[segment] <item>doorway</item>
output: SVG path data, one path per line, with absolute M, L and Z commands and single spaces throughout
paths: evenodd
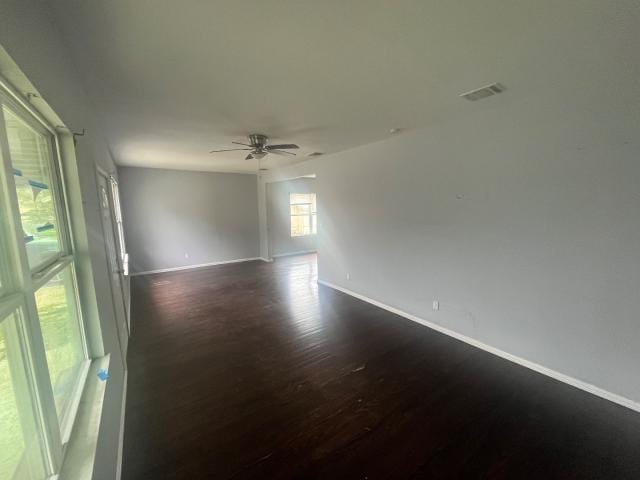
M 304 254 L 316 252 L 317 230 L 317 206 L 315 178 L 308 176 L 281 181 L 266 183 L 266 211 L 269 254 L 270 258 Z

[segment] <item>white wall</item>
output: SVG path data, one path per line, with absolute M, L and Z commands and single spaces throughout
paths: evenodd
M 78 223 L 78 215 L 85 217 L 83 229 L 74 229 L 76 236 L 78 280 L 84 291 L 91 290 L 93 296 L 83 295 L 84 314 L 98 332 L 94 331 L 91 345 L 94 355 L 111 354 L 111 359 L 94 468 L 96 480 L 116 478 L 124 377 L 126 365 L 120 351 L 107 271 L 107 265 L 99 211 L 95 172 L 95 162 L 111 173 L 115 169 L 96 117 L 91 107 L 90 99 L 86 96 L 68 52 L 52 22 L 46 2 L 31 0 L 3 0 L 0 4 L 0 43 L 67 126 L 78 131 L 86 127 L 87 135 L 79 140 L 76 150 L 78 165 L 64 165 L 71 188 L 69 192 L 72 221 Z M 12 76 L 12 72 L 2 71 L 3 75 Z
M 633 68 L 606 57 L 596 57 L 606 71 L 589 79 L 566 77 L 582 84 L 579 91 L 570 92 L 568 88 L 532 93 L 516 88 L 496 97 L 468 105 L 464 111 L 426 129 L 282 169 L 261 178 L 262 183 L 316 172 L 319 206 L 319 278 L 439 324 L 454 331 L 634 401 L 640 401 L 640 323 L 637 316 L 640 311 L 640 109 L 636 108 L 640 90 Z M 442 310 L 433 313 L 431 302 L 438 299 Z
M 277 182 L 268 184 L 267 192 L 268 202 L 268 216 L 271 253 L 272 257 L 316 250 L 316 235 L 311 235 L 291 237 L 290 204 L 290 193 L 315 193 L 315 178 L 300 178 L 287 181 Z
M 126 167 L 122 167 L 118 170 L 126 240 L 132 273 L 259 257 L 257 184 L 255 175 L 185 171 Z

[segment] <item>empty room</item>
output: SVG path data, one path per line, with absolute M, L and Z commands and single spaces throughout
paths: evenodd
M 298 0 L 0 0 L 0 480 L 319 479 L 640 479 L 640 4 L 635 0 L 486 1 L 382 0 L 320 1 Z

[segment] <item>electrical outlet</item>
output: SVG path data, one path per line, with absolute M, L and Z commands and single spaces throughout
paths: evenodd
M 438 300 L 434 300 L 432 303 L 432 307 L 433 311 L 438 311 L 439 309 L 439 302 Z
M 185 253 L 184 255 L 185 259 L 189 259 L 189 253 Z
M 350 273 L 347 273 L 346 276 L 346 280 L 350 280 L 351 278 L 351 277 Z

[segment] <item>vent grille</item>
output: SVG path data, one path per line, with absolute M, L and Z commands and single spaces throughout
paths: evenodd
M 313 152 L 308 154 L 309 157 L 319 156 L 323 155 L 323 152 Z
M 462 94 L 460 96 L 466 99 L 471 101 L 475 101 L 494 95 L 501 93 L 506 89 L 502 84 L 498 83 L 494 83 Z

